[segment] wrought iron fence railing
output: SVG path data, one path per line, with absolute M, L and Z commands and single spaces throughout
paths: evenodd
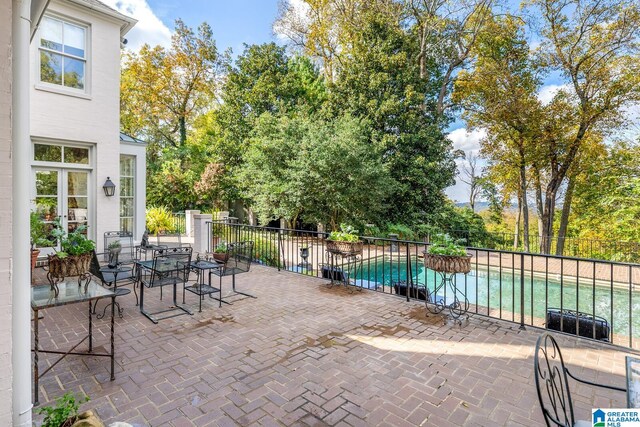
M 575 257 L 627 262 L 640 262 L 640 242 L 568 237 L 560 238 L 555 235 L 547 238 L 550 247 L 549 254 L 553 255 L 558 253 L 558 247 L 562 247 L 562 255 Z M 515 233 L 498 232 L 484 233 L 471 233 L 466 230 L 449 230 L 449 234 L 457 239 L 461 239 L 469 246 L 479 247 L 519 252 L 541 253 L 541 246 L 542 236 L 534 233 L 529 234 L 526 245 L 523 234 L 518 235 L 517 241 Z
M 527 253 L 504 250 L 468 247 L 467 252 L 472 256 L 469 274 L 456 274 L 454 279 L 457 287 L 463 290 L 469 300 L 469 313 L 509 321 L 523 326 L 547 327 L 586 338 L 603 340 L 623 347 L 640 348 L 640 295 L 640 265 L 631 263 Z M 211 221 L 208 225 L 208 251 L 213 251 L 218 244 L 249 240 L 254 241 L 254 261 L 260 264 L 309 276 L 346 281 L 352 286 L 401 297 L 407 299 L 433 302 L 435 289 L 440 281 L 439 274 L 424 267 L 423 254 L 430 244 L 424 242 L 389 239 L 363 236 L 364 248 L 354 264 L 349 260 L 330 260 L 326 248 L 326 233 L 254 226 Z M 438 297 L 447 298 L 446 287 Z
M 186 217 L 184 212 L 173 212 L 172 214 L 173 226 L 173 231 L 182 235 L 186 234 Z

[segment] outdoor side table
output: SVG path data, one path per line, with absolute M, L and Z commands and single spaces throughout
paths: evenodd
M 114 336 L 115 299 L 116 295 L 113 291 L 104 288 L 92 280 L 86 286 L 79 286 L 76 279 L 68 279 L 58 284 L 59 293 L 56 298 L 49 284 L 31 287 L 31 307 L 34 313 L 34 347 L 33 351 L 34 355 L 34 405 L 39 405 L 39 378 L 47 373 L 64 358 L 69 355 L 110 357 L 110 379 L 114 381 L 114 365 L 115 361 Z M 88 302 L 88 334 L 67 351 L 39 349 L 39 311 L 48 308 L 84 302 Z M 92 301 L 102 298 L 112 298 L 110 329 L 110 353 L 93 353 Z M 40 374 L 39 369 L 39 353 L 57 354 L 61 355 L 55 362 Z M 87 353 L 74 350 L 87 339 L 89 340 L 89 348 Z
M 199 260 L 190 264 L 191 269 L 197 273 L 197 278 L 196 283 L 191 286 L 185 286 L 183 289 L 183 303 L 185 303 L 185 289 L 199 296 L 199 312 L 202 312 L 202 300 L 204 296 L 208 294 L 210 296 L 214 293 L 222 293 L 219 288 L 211 286 L 211 276 L 209 273 L 209 279 L 207 284 L 204 283 L 204 276 L 206 271 L 211 270 L 218 269 L 223 266 L 215 261 Z M 222 301 L 220 294 L 219 302 L 228 302 Z
M 132 266 L 118 265 L 113 267 L 106 266 L 99 269 L 101 273 L 113 274 L 114 280 L 112 289 L 116 297 L 121 296 L 127 295 L 131 293 L 131 289 L 126 288 L 122 288 L 118 289 L 117 281 L 117 277 L 119 274 L 129 272 L 133 270 Z M 123 310 L 120 306 L 118 302 L 114 298 L 113 300 L 115 305 L 117 305 L 118 309 L 118 314 L 121 319 L 123 316 Z M 105 315 L 107 309 L 111 304 L 111 303 L 104 307 L 103 313 L 96 316 L 98 319 L 102 319 Z

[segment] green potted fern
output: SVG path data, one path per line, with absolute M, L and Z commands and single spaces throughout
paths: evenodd
M 425 267 L 437 272 L 448 273 L 468 273 L 471 268 L 470 260 L 471 256 L 467 254 L 466 249 L 451 237 L 447 234 L 436 234 L 432 239 L 431 243 L 427 250 L 423 252 L 424 256 L 424 261 Z

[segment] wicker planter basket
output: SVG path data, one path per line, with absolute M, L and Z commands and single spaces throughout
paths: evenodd
M 326 240 L 326 250 L 333 254 L 345 256 L 350 256 L 361 255 L 363 251 L 363 241 L 351 242 L 328 240 Z
M 87 254 L 68 256 L 64 258 L 60 258 L 56 255 L 48 255 L 49 267 L 48 275 L 54 278 L 62 280 L 66 277 L 70 277 L 84 275 L 89 271 L 91 259 L 92 257 L 90 253 Z
M 456 256 L 432 254 L 424 252 L 424 261 L 425 267 L 437 272 L 452 273 L 468 273 L 471 269 L 471 256 Z

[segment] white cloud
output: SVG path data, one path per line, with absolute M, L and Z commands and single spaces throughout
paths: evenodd
M 150 7 L 146 0 L 101 0 L 106 4 L 124 14 L 133 17 L 139 21 L 132 30 L 125 36 L 128 40 L 127 48 L 136 51 L 144 44 L 146 43 L 152 46 L 159 45 L 166 47 L 170 46 L 171 38 L 171 31 L 158 17 Z
M 474 130 L 469 132 L 464 128 L 458 128 L 449 133 L 448 137 L 453 143 L 454 149 L 458 150 L 459 149 L 465 151 L 465 153 L 472 152 L 476 155 L 480 148 L 480 142 L 487 134 L 485 129 Z

